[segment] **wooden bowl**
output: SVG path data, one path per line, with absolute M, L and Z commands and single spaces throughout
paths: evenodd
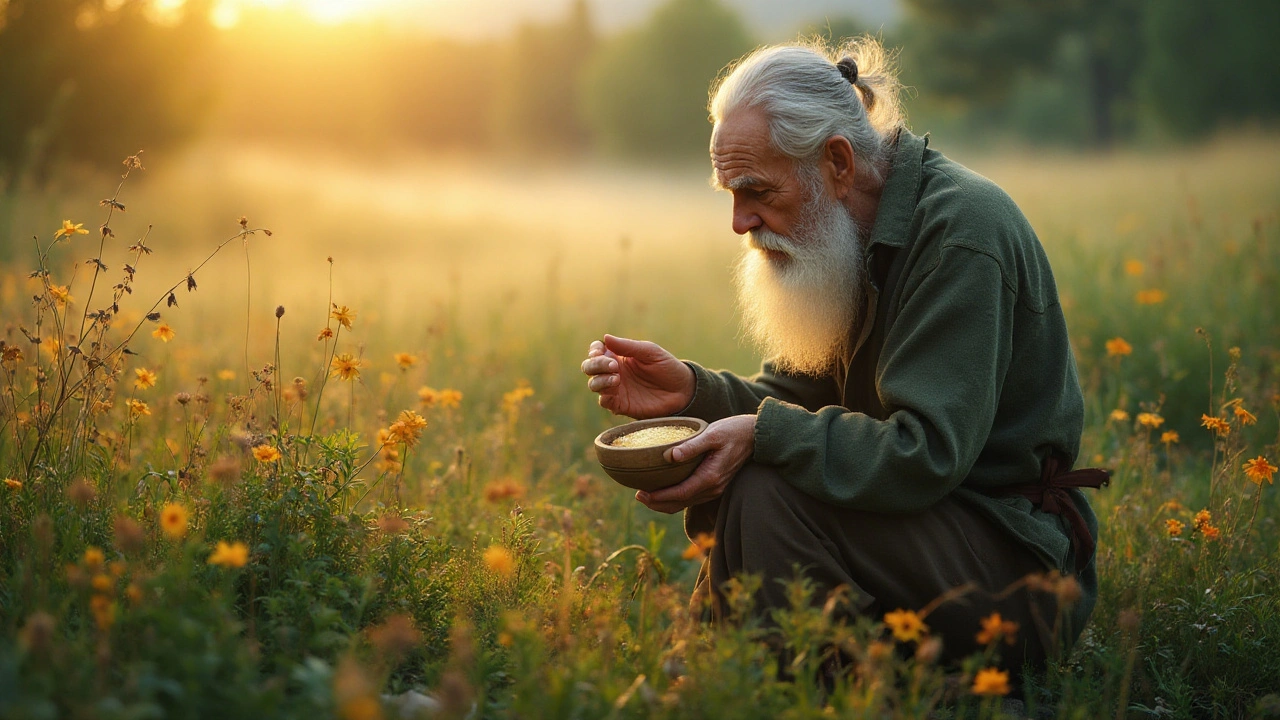
M 594 443 L 597 458 L 605 472 L 618 483 L 637 490 L 651 491 L 679 483 L 691 475 L 703 458 L 701 454 L 678 463 L 669 463 L 663 458 L 666 450 L 689 440 L 705 431 L 709 424 L 700 419 L 687 417 L 665 417 L 635 421 L 606 430 L 596 437 Z M 616 447 L 610 444 L 619 437 L 645 428 L 668 425 L 688 427 L 695 430 L 694 435 L 674 442 L 644 447 Z

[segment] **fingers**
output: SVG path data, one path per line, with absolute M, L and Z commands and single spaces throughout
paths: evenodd
M 589 357 L 583 361 L 581 368 L 583 373 L 590 376 L 594 376 L 612 373 L 617 373 L 619 370 L 619 364 L 616 359 L 608 356 L 600 355 L 601 356 Z
M 655 362 L 667 358 L 670 354 L 660 346 L 652 342 L 628 339 L 606 334 L 603 339 L 606 350 L 624 356 L 633 357 L 643 362 Z
M 601 392 L 616 386 L 620 383 L 620 376 L 615 374 L 594 375 L 588 379 L 588 388 L 594 392 Z
M 710 429 L 664 452 L 664 459 L 668 462 L 680 462 L 721 446 L 722 444 L 719 433 L 714 429 Z

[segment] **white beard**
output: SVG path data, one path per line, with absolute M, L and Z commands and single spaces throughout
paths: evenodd
M 817 191 L 806 204 L 794 239 L 760 228 L 744 239 L 744 251 L 736 267 L 735 279 L 745 332 L 780 371 L 817 377 L 830 371 L 862 324 L 865 292 L 864 236 L 846 208 Z M 787 257 L 771 258 L 764 250 L 780 252 Z

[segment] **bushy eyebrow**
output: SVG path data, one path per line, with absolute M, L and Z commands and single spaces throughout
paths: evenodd
M 744 188 L 748 188 L 764 184 L 763 180 L 754 176 L 746 175 L 735 178 L 727 183 L 722 183 L 717 172 L 711 178 L 712 187 L 718 190 L 736 191 Z

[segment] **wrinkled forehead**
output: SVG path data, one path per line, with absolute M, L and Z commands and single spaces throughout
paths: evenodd
M 775 149 L 770 140 L 769 127 L 765 114 L 757 108 L 747 108 L 726 116 L 717 123 L 713 129 L 710 152 L 713 168 L 713 184 L 723 189 L 733 189 L 744 182 L 742 178 L 773 174 L 788 168 L 790 164 L 789 160 Z

